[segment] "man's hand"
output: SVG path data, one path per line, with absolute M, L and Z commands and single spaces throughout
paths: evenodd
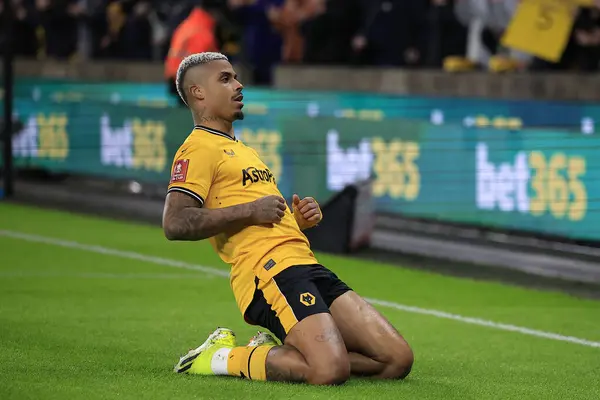
M 271 195 L 256 200 L 249 204 L 250 210 L 250 220 L 253 225 L 261 225 L 266 224 L 279 223 L 285 214 L 286 206 L 285 201 L 281 196 Z
M 319 223 L 323 217 L 319 206 L 315 199 L 311 197 L 307 197 L 301 200 L 297 194 L 293 194 L 293 209 L 295 218 L 299 226 L 302 230 L 313 227 Z

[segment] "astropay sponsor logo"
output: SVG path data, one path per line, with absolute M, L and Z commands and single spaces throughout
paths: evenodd
M 478 208 L 484 210 L 499 210 L 505 212 L 518 211 L 522 213 L 528 213 L 530 203 L 528 194 L 529 182 L 531 176 L 528 164 L 528 157 L 526 152 L 517 152 L 512 160 L 495 164 L 490 158 L 489 147 L 484 143 L 478 143 L 476 150 L 476 203 Z

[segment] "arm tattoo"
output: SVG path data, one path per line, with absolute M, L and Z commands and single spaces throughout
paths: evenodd
M 289 346 L 284 345 L 273 347 L 270 351 L 266 361 L 266 373 L 267 381 L 294 382 L 306 382 L 306 378 L 302 372 L 303 371 L 296 371 L 284 361 L 285 362 L 280 361 L 285 358 L 287 352 L 294 351 L 298 351 L 295 349 Z
M 250 224 L 250 208 L 248 204 L 243 204 L 220 209 L 207 209 L 201 208 L 197 200 L 186 194 L 178 192 L 170 192 L 167 196 L 163 213 L 163 229 L 166 237 L 170 240 L 195 241 L 209 238 L 223 232 L 233 230 L 239 230 Z

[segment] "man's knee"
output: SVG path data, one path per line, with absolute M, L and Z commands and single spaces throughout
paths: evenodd
M 286 338 L 285 343 L 296 348 L 306 360 L 307 366 L 306 383 L 320 385 L 338 385 L 347 381 L 350 375 L 350 363 L 348 353 L 343 338 L 329 313 L 319 313 L 307 317 L 293 327 Z
M 310 372 L 307 378 L 307 383 L 315 385 L 340 385 L 346 382 L 350 377 L 350 363 L 348 357 L 336 357 L 318 365 L 313 366 L 309 364 Z
M 407 377 L 411 371 L 414 361 L 414 355 L 410 347 L 405 342 L 394 346 L 391 350 L 387 358 L 385 375 L 390 379 L 403 379 Z

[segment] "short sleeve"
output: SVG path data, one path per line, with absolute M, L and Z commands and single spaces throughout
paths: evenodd
M 190 143 L 182 145 L 175 155 L 171 171 L 171 176 L 167 192 L 171 192 L 175 191 L 185 193 L 199 201 L 203 205 L 208 195 L 213 179 L 216 168 L 217 162 L 214 149 Z

